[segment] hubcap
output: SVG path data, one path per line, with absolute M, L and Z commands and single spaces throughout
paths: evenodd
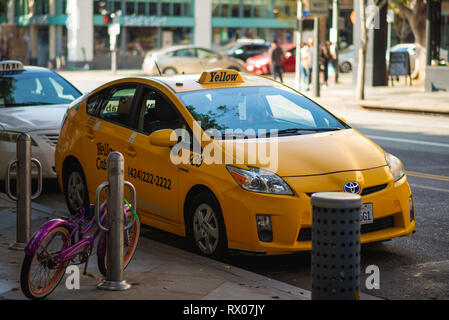
M 213 254 L 218 246 L 219 236 L 219 228 L 217 216 L 213 210 L 208 204 L 202 204 L 198 206 L 194 213 L 193 222 L 193 230 L 195 241 L 198 247 L 203 253 L 208 254 Z
M 67 185 L 67 194 L 71 208 L 75 210 L 83 206 L 84 204 L 84 196 L 85 198 L 84 185 L 83 180 L 79 172 L 75 171 L 70 174 Z

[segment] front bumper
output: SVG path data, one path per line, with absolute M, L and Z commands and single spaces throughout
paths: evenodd
M 295 190 L 295 196 L 269 195 L 244 191 L 238 187 L 219 195 L 227 231 L 228 244 L 229 248 L 256 253 L 271 254 L 280 254 L 291 253 L 299 251 L 310 250 L 312 245 L 310 234 L 312 223 L 312 208 L 310 202 L 311 193 L 321 191 L 338 191 L 338 189 L 324 189 L 311 192 L 298 192 L 294 185 L 302 183 L 307 186 L 305 179 L 312 179 L 308 177 L 304 178 L 285 179 Z M 374 223 L 370 225 L 363 225 L 361 237 L 361 243 L 375 242 L 411 234 L 415 228 L 415 220 L 410 221 L 410 208 L 409 199 L 412 193 L 405 176 L 397 182 L 389 181 L 382 190 L 371 189 L 375 191 L 362 196 L 363 203 L 373 203 L 373 213 Z M 270 215 L 273 235 L 273 242 L 263 242 L 259 240 L 256 224 L 256 215 Z M 318 177 L 314 177 L 314 184 L 319 185 L 320 180 L 339 180 L 348 181 L 348 173 L 341 173 Z M 365 186 L 372 186 L 370 180 L 376 175 L 376 171 L 388 170 L 381 167 L 365 177 Z M 355 170 L 354 175 L 361 174 Z
M 34 131 L 28 133 L 35 142 L 36 142 L 37 146 L 31 146 L 31 157 L 36 159 L 42 164 L 42 175 L 44 179 L 52 179 L 56 178 L 56 174 L 54 162 L 54 156 L 55 148 L 59 135 L 59 130 L 47 130 L 43 131 Z M 6 177 L 6 171 L 11 160 L 17 159 L 16 152 L 16 143 L 0 141 L 0 180 L 4 180 Z M 37 177 L 37 169 L 35 165 L 32 165 L 32 176 Z M 16 178 L 16 169 L 14 165 L 11 170 L 11 178 Z

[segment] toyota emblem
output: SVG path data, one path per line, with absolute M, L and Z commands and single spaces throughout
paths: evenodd
M 350 181 L 350 182 L 345 183 L 344 187 L 344 191 L 348 193 L 352 193 L 357 194 L 360 192 L 360 185 L 358 183 L 354 181 Z

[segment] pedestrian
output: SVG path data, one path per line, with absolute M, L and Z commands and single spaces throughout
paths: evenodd
M 313 45 L 314 47 L 313 39 L 311 38 L 308 39 L 309 63 L 309 73 L 308 82 L 308 86 L 309 88 L 312 82 L 312 69 L 314 66 L 314 52 Z
M 302 82 L 302 86 L 307 92 L 309 89 L 310 80 L 309 82 L 310 75 L 310 71 L 311 69 L 310 62 L 310 54 L 309 47 L 306 43 L 302 43 L 301 46 L 301 72 L 302 78 L 301 76 Z
M 328 83 L 328 66 L 330 58 L 330 51 L 326 44 L 325 43 L 321 45 L 319 58 L 320 72 L 321 76 L 322 74 L 323 83 L 323 87 L 327 87 Z
M 273 78 L 275 81 L 279 75 L 280 83 L 284 82 L 282 77 L 283 71 L 284 53 L 277 40 L 274 40 L 271 47 L 269 51 L 270 63 L 270 68 L 272 72 L 273 76 Z
M 330 58 L 328 68 L 328 78 L 333 80 L 332 81 L 335 83 L 337 83 L 336 72 L 336 50 L 335 45 L 329 42 L 326 43 L 329 50 L 329 54 Z

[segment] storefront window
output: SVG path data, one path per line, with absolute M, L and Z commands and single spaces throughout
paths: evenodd
M 164 2 L 162 4 L 162 11 L 161 15 L 164 16 L 169 16 L 170 14 L 170 3 Z
M 243 17 L 251 17 L 252 15 L 253 1 L 244 0 L 243 3 Z
M 125 15 L 136 15 L 135 8 L 135 2 L 131 1 L 127 1 L 126 4 L 126 10 Z
M 231 16 L 234 17 L 240 17 L 240 0 L 231 0 Z
M 34 14 L 37 15 L 44 15 L 49 14 L 49 0 L 35 0 L 34 9 Z
M 149 5 L 149 14 L 152 16 L 156 16 L 158 13 L 158 5 L 157 0 L 153 1 L 151 1 Z
M 146 7 L 149 5 L 147 4 L 149 3 L 140 1 L 139 3 L 138 1 L 138 7 L 137 14 L 140 16 L 146 15 Z

